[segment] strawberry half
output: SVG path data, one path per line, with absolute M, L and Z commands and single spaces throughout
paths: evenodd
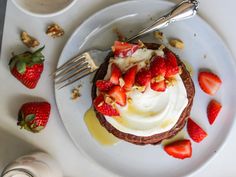
M 174 157 L 175 158 L 183 159 L 188 158 L 192 156 L 192 149 L 190 140 L 181 140 L 174 142 L 165 146 L 164 149 L 169 155 Z
M 207 133 L 197 124 L 190 118 L 189 117 L 187 124 L 187 129 L 188 133 L 192 140 L 198 143 L 202 141 L 207 135 Z
M 136 78 L 135 80 L 138 85 L 142 86 L 146 86 L 150 83 L 151 79 L 151 71 L 145 68 L 143 68 L 136 74 Z
M 210 95 L 213 95 L 217 92 L 220 87 L 222 83 L 221 79 L 215 74 L 211 72 L 200 72 L 198 76 L 198 78 L 199 84 L 202 90 L 206 93 Z
M 152 83 L 151 81 L 151 86 L 150 84 L 151 89 L 159 92 L 164 92 L 166 89 L 166 84 L 164 80 L 158 82 L 154 82 Z
M 95 98 L 93 102 L 93 104 L 96 110 L 102 114 L 104 115 L 111 116 L 119 116 L 119 112 L 114 108 L 113 109 L 112 105 L 105 103 L 104 96 L 105 95 L 101 94 Z
M 111 73 L 110 82 L 114 84 L 114 85 L 118 85 L 119 83 L 119 79 L 121 76 L 122 75 L 121 71 L 118 66 L 114 63 L 112 63 L 111 68 Z
M 18 115 L 18 120 L 17 125 L 25 129 L 34 133 L 40 132 L 41 130 L 45 128 L 49 118 L 51 107 L 49 103 L 47 102 L 29 102 L 24 104 L 23 104 L 20 109 Z
M 9 64 L 10 70 L 13 76 L 16 78 L 23 84 L 28 88 L 31 89 L 35 88 L 41 76 L 42 71 L 43 73 L 44 64 L 43 66 L 44 58 L 44 57 L 41 52 L 42 51 L 44 47 L 43 47 L 32 53 L 28 51 L 18 55 L 13 56 L 10 61 Z
M 113 46 L 112 49 L 114 53 L 115 58 L 116 57 L 120 57 L 122 58 L 130 56 L 139 48 L 139 46 L 134 44 L 127 43 L 125 42 L 115 41 Z
M 130 90 L 133 85 L 134 85 L 136 73 L 137 73 L 138 66 L 136 65 L 135 65 L 132 67 L 125 73 L 124 78 L 125 85 L 123 87 L 125 88 L 123 89 Z
M 97 80 L 96 83 L 96 87 L 102 92 L 106 92 L 110 90 L 114 84 L 112 82 L 105 80 Z
M 163 57 L 159 56 L 155 56 L 155 58 L 154 56 L 150 65 L 150 70 L 152 74 L 152 77 L 160 76 L 161 75 L 165 77 L 166 73 L 166 68 L 165 59 Z
M 179 73 L 179 69 L 176 57 L 172 52 L 168 51 L 165 54 L 166 60 L 165 58 L 166 71 L 166 75 L 164 76 L 168 77 L 171 77 Z
M 222 107 L 222 106 L 219 102 L 215 100 L 211 100 L 208 105 L 207 110 L 207 114 L 209 123 L 212 125 L 216 119 Z
M 116 103 L 117 103 L 122 106 L 125 106 L 126 104 L 126 94 L 123 88 L 122 88 L 118 85 L 115 86 L 114 85 L 108 93 L 108 95 L 116 101 Z

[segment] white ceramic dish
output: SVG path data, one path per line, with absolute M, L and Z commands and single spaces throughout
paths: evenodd
M 55 89 L 55 95 L 58 108 L 63 122 L 74 143 L 83 154 L 98 165 L 121 176 L 139 177 L 152 177 L 156 176 L 175 177 L 186 176 L 196 171 L 210 160 L 222 146 L 226 140 L 232 126 L 236 111 L 234 108 L 236 101 L 235 84 L 231 84 L 230 78 L 236 78 L 236 67 L 233 58 L 223 42 L 211 27 L 199 17 L 197 16 L 192 19 L 185 21 L 172 24 L 167 28 L 162 30 L 167 37 L 177 37 L 184 41 L 186 46 L 183 52 L 174 50 L 183 60 L 188 61 L 193 68 L 193 78 L 196 89 L 196 94 L 192 111 L 191 117 L 203 127 L 208 132 L 208 137 L 199 144 L 192 142 L 193 152 L 192 158 L 184 160 L 175 159 L 167 155 L 159 145 L 155 146 L 139 146 L 124 142 L 119 143 L 115 146 L 107 147 L 102 146 L 93 139 L 89 133 L 83 119 L 85 113 L 91 105 L 91 81 L 93 76 L 89 76 L 79 81 L 83 85 L 81 91 L 82 96 L 76 103 L 70 99 L 71 90 L 77 83 L 59 91 Z M 128 36 L 136 32 L 146 24 L 151 22 L 154 17 L 157 17 L 168 9 L 174 4 L 164 1 L 150 1 L 140 0 L 138 1 L 129 1 L 117 4 L 104 9 L 98 12 L 85 21 L 81 26 L 77 28 L 66 44 L 61 54 L 58 64 L 59 66 L 72 57 L 87 49 L 95 47 L 104 48 L 110 47 L 115 39 L 115 35 L 111 30 L 117 26 L 122 32 Z M 209 68 L 220 76 L 223 81 L 223 84 L 216 96 L 212 97 L 205 94 L 200 90 L 197 80 L 198 69 Z M 217 120 L 213 126 L 209 125 L 206 115 L 206 107 L 211 98 L 215 98 L 222 103 L 223 108 Z M 144 41 L 156 41 L 151 34 L 142 40 Z M 185 138 L 189 138 L 186 132 Z
M 12 0 L 12 1 L 15 5 L 17 7 L 25 13 L 29 15 L 40 17 L 49 17 L 61 14 L 67 10 L 75 4 L 77 0 Z

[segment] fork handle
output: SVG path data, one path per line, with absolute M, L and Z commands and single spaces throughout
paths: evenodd
M 167 26 L 171 23 L 173 22 L 182 20 L 193 17 L 196 13 L 199 5 L 199 2 L 196 0 L 185 0 L 175 6 L 171 11 L 157 19 L 153 24 L 147 27 L 142 30 L 137 34 L 127 39 L 126 42 L 128 42 L 133 40 L 138 37 L 143 35 L 157 30 L 163 28 Z

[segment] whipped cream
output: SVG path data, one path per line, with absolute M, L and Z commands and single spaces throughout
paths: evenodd
M 127 93 L 127 98 L 132 101 L 127 101 L 126 105 L 122 107 L 117 104 L 117 108 L 120 113 L 120 117 L 115 117 L 105 116 L 105 119 L 113 126 L 120 131 L 125 133 L 132 134 L 138 136 L 149 136 L 167 131 L 174 127 L 184 109 L 188 105 L 187 93 L 181 78 L 178 73 L 175 77 L 176 81 L 174 85 L 167 88 L 165 92 L 158 92 L 151 89 L 149 84 L 144 93 L 134 89 Z M 162 50 L 138 49 L 132 56 L 125 58 L 119 58 L 111 59 L 108 69 L 107 73 L 104 79 L 108 79 L 111 74 L 111 68 L 110 70 L 111 63 L 116 63 L 120 67 L 121 71 L 125 71 L 134 65 L 137 64 L 139 68 L 146 66 L 146 61 L 151 59 L 153 53 L 162 57 L 164 54 Z

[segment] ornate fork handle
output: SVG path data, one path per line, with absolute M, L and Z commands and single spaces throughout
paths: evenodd
M 167 26 L 171 23 L 177 21 L 183 20 L 191 17 L 195 15 L 197 11 L 199 4 L 200 3 L 196 0 L 187 0 L 183 1 L 174 7 L 170 12 L 157 19 L 153 24 L 147 27 L 142 30 L 137 34 L 131 37 L 126 40 L 127 42 L 131 41 L 136 38 L 143 35 L 159 29 L 163 28 Z

